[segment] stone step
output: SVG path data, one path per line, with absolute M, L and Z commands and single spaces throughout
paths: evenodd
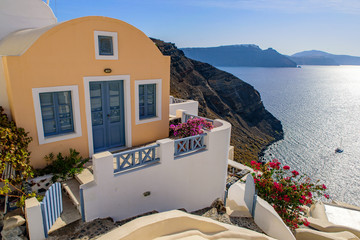
M 235 201 L 227 199 L 226 204 L 226 213 L 231 217 L 252 217 L 249 211 L 246 206 L 239 206 Z
M 71 179 L 66 181 L 62 183 L 62 187 L 67 195 L 68 195 L 70 199 L 75 206 L 78 210 L 80 212 L 81 212 L 80 199 L 80 185 L 79 181 L 74 178 Z
M 90 171 L 89 169 L 85 168 L 84 168 L 82 172 L 76 175 L 75 174 L 75 179 L 81 184 L 79 185 L 85 184 L 94 180 L 94 176 L 93 175 Z

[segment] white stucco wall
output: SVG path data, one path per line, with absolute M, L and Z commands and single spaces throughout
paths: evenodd
M 235 201 L 238 206 L 245 206 L 246 208 L 246 204 L 244 199 L 245 189 L 245 184 L 235 183 L 229 188 L 228 193 L 228 199 Z
M 10 106 L 9 104 L 7 90 L 5 77 L 3 63 L 2 57 L 0 55 L 0 107 L 1 105 L 4 109 L 9 118 L 11 118 Z
M 182 109 L 182 110 L 186 111 L 186 113 L 198 116 L 198 103 L 197 101 L 189 100 L 188 101 L 180 103 L 169 104 L 169 114 L 175 116 L 176 116 L 176 110 Z
M 25 202 L 26 221 L 28 233 L 30 240 L 41 240 L 46 239 L 45 237 L 43 223 L 43 218 L 40 203 L 35 197 L 28 199 L 25 200 Z
M 174 141 L 170 139 L 164 139 L 157 142 L 160 146 L 158 149 L 158 154 L 160 158 L 160 163 L 147 167 L 125 173 L 113 174 L 113 156 L 107 152 L 94 155 L 93 159 L 94 169 L 94 181 L 87 184 L 81 185 L 84 195 L 84 204 L 86 221 L 90 221 L 96 218 L 112 217 L 116 221 L 134 216 L 154 210 L 161 211 L 184 208 L 188 211 L 192 211 L 207 207 L 217 198 L 223 198 L 226 180 L 228 152 L 230 139 L 231 125 L 225 121 L 215 120 L 221 122 L 222 126 L 215 128 L 205 136 L 206 150 L 184 157 L 174 158 Z M 145 197 L 143 193 L 148 191 L 151 192 L 150 196 Z

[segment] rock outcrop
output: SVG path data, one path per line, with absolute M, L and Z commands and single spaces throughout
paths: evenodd
M 181 50 L 177 49 L 175 45 L 171 43 L 166 43 L 156 39 L 152 39 L 164 55 L 171 56 L 171 72 L 170 91 L 173 96 L 185 99 L 192 99 L 199 102 L 199 115 L 211 118 L 220 118 L 232 123 L 232 136 L 231 143 L 235 148 L 235 160 L 243 162 L 247 162 L 258 159 L 258 155 L 264 147 L 273 141 L 283 137 L 283 132 L 281 122 L 265 109 L 258 92 L 250 85 L 231 74 L 220 70 L 208 64 L 187 58 Z

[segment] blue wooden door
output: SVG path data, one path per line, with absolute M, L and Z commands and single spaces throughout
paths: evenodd
M 103 151 L 112 148 L 125 146 L 125 135 L 124 110 L 123 81 L 104 81 L 102 82 L 91 82 L 90 85 L 91 112 L 92 118 L 93 142 L 95 152 Z

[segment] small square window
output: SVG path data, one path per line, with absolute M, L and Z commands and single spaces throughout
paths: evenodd
M 95 50 L 95 59 L 104 60 L 118 60 L 118 45 L 117 32 L 116 32 L 95 31 L 94 30 Z
M 99 55 L 113 56 L 113 41 L 111 36 L 103 36 L 99 35 L 98 37 L 99 49 Z

